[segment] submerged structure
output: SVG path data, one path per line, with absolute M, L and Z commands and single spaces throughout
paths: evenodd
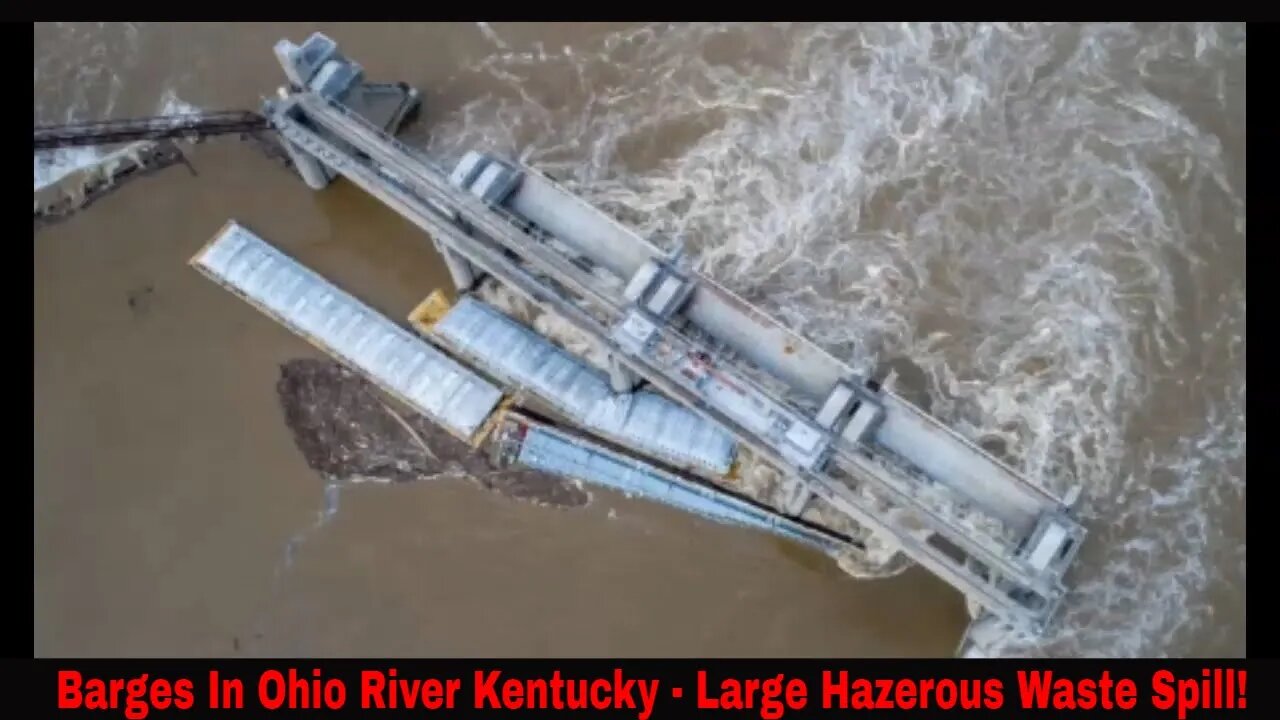
M 1071 511 L 1076 496 L 1056 497 L 893 392 L 892 383 L 859 376 L 846 364 L 573 194 L 535 168 L 476 150 L 449 169 L 394 138 L 399 125 L 418 103 L 417 92 L 404 85 L 367 85 L 360 67 L 342 56 L 333 41 L 317 33 L 300 46 L 282 40 L 275 49 L 289 83 L 263 109 L 305 183 L 319 191 L 341 175 L 425 231 L 449 268 L 458 300 L 452 304 L 436 293 L 410 316 L 416 335 L 375 312 L 232 222 L 191 261 L 195 267 L 453 433 L 499 460 L 622 490 L 714 519 L 779 534 L 837 556 L 867 554 L 875 546 L 925 567 L 981 607 L 965 653 L 980 653 L 983 639 L 1003 630 L 1035 635 L 1045 631 L 1065 593 L 1064 577 L 1086 533 Z M 495 283 L 564 323 L 604 361 L 590 363 L 482 299 L 480 289 Z M 746 459 L 769 466 L 780 480 L 767 497 L 741 480 Z

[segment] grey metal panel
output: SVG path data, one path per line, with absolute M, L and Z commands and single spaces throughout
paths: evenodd
M 666 318 L 669 314 L 667 309 L 672 305 L 678 291 L 682 289 L 683 283 L 679 278 L 668 275 L 660 286 L 654 292 L 647 304 L 648 309 L 655 315 Z
M 306 85 L 324 63 L 337 55 L 337 46 L 335 42 L 323 34 L 317 32 L 308 37 L 301 46 L 296 46 L 286 40 L 278 41 L 275 46 L 275 53 L 287 76 L 292 83 L 300 87 Z
M 311 90 L 319 95 L 327 97 L 340 98 L 363 80 L 363 70 L 354 63 L 331 60 L 323 65 L 320 70 L 308 83 Z
M 1046 528 L 1028 557 L 1028 564 L 1038 571 L 1044 571 L 1048 566 L 1050 561 L 1059 550 L 1067 539 L 1068 531 L 1064 526 L 1056 523 L 1051 523 Z
M 866 435 L 873 427 L 874 423 L 881 419 L 883 415 L 882 407 L 868 400 L 864 400 L 852 416 L 842 433 L 842 437 L 852 443 L 862 443 Z
M 484 155 L 475 151 L 468 151 L 458 163 L 450 176 L 450 182 L 459 188 L 468 188 L 473 182 L 487 161 Z
M 852 388 L 847 383 L 838 383 L 835 387 L 814 418 L 817 423 L 828 430 L 832 429 L 838 419 L 847 413 L 852 404 L 856 399 Z
M 831 552 L 844 546 L 839 540 L 717 490 L 697 484 L 579 438 L 546 427 L 534 427 L 526 435 L 517 458 L 524 465 L 547 472 L 571 477 L 658 502 L 723 523 L 744 526 L 766 531 Z
M 473 184 L 469 188 L 472 194 L 491 204 L 501 204 L 510 194 L 519 178 L 514 170 L 497 161 L 492 161 L 487 165 Z
M 627 228 L 616 222 L 602 211 L 569 192 L 558 184 L 543 177 L 535 170 L 526 170 L 526 176 L 520 187 L 506 203 L 507 207 L 523 217 L 536 223 L 560 240 L 623 279 L 632 278 L 646 260 L 662 256 L 659 250 Z
M 728 473 L 735 456 L 735 444 L 731 435 L 719 426 L 664 397 L 649 392 L 614 394 L 606 375 L 499 311 L 471 296 L 464 296 L 434 327 L 432 332 L 450 347 L 504 381 L 531 390 L 579 424 L 683 467 L 694 466 L 720 474 Z
M 653 259 L 644 263 L 630 279 L 624 291 L 624 297 L 634 302 L 639 300 L 659 273 L 659 265 Z
M 348 365 L 456 435 L 470 439 L 495 408 L 503 395 L 499 389 L 234 222 L 229 224 L 190 262 L 207 276 L 249 301 L 264 313 Z
M 1019 533 L 1029 532 L 1042 512 L 1056 507 L 1057 503 L 1042 490 L 1024 480 L 1002 463 L 915 406 L 892 393 L 883 393 L 884 418 L 874 436 L 875 441 L 908 460 L 933 479 L 977 503 Z

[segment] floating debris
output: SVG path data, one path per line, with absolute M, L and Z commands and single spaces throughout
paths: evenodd
M 299 358 L 282 363 L 276 389 L 285 420 L 307 464 L 329 482 L 411 482 L 444 478 L 465 478 L 507 497 L 555 507 L 577 507 L 586 505 L 591 497 L 577 483 L 527 469 L 495 469 L 486 457 L 416 413 L 401 408 L 361 376 L 328 359 Z
M 34 189 L 34 221 L 36 229 L 62 220 L 89 206 L 94 202 L 130 181 L 180 163 L 186 164 L 195 173 L 178 147 L 172 142 L 141 141 L 129 144 L 98 158 L 93 162 L 63 175 L 53 182 Z

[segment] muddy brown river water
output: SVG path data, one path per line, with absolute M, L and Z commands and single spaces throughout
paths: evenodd
M 1244 27 L 1231 25 L 895 26 L 336 24 L 87 24 L 35 26 L 35 122 L 145 115 L 184 108 L 253 108 L 283 80 L 270 46 L 323 30 L 376 81 L 404 80 L 424 90 L 425 109 L 407 139 L 448 160 L 477 145 L 535 162 L 649 234 L 684 237 L 703 268 L 860 367 L 896 362 L 939 416 L 979 438 L 1007 444 L 1015 464 L 1055 488 L 1082 481 L 1089 536 L 1059 637 L 1019 653 L 1237 655 L 1244 654 Z M 950 655 L 968 619 L 962 598 L 924 571 L 859 582 L 813 552 L 605 492 L 531 486 L 529 478 L 446 471 L 412 447 L 421 438 L 436 451 L 432 429 L 389 419 L 359 431 L 334 415 L 377 416 L 377 395 L 329 382 L 341 374 L 308 345 L 187 267 L 186 260 L 232 217 L 390 317 L 400 318 L 448 277 L 423 234 L 345 181 L 317 194 L 252 145 L 222 138 L 185 149 L 195 175 L 179 165 L 130 182 L 84 211 L 35 233 L 35 652 L 42 655 Z M 391 437 L 376 463 L 321 451 Z M 36 162 L 37 181 L 53 172 L 47 157 Z

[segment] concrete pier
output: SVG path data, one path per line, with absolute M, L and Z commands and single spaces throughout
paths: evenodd
M 321 190 L 325 188 L 331 183 L 333 176 L 318 159 L 302 150 L 296 145 L 287 141 L 283 144 L 293 165 L 296 169 L 306 185 L 313 190 Z

